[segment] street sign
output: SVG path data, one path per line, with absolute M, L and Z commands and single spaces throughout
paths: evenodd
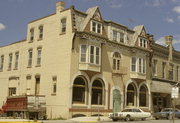
M 179 88 L 177 87 L 172 87 L 171 98 L 178 98 L 179 90 Z

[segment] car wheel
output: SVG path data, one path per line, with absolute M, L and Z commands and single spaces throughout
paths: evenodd
M 169 120 L 173 119 L 172 118 L 172 115 L 169 114 L 169 116 L 168 114 L 166 118 Z
M 145 118 L 140 119 L 143 121 L 144 121 L 147 119 Z
M 130 121 L 131 120 L 131 116 L 129 115 L 128 114 L 125 118 L 125 121 Z
M 114 121 L 118 121 L 118 119 L 111 119 Z

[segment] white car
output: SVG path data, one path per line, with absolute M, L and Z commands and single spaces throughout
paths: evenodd
M 110 118 L 114 121 L 121 120 L 122 119 L 126 121 L 134 120 L 135 119 L 139 119 L 144 120 L 149 117 L 151 117 L 151 113 L 147 112 L 145 112 L 139 108 L 127 108 L 129 109 L 124 109 L 124 110 L 120 112 L 112 113 L 109 114 L 109 118 Z

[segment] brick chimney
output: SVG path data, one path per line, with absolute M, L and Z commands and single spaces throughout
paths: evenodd
M 172 47 L 173 36 L 169 35 L 170 36 L 165 36 L 165 42 L 167 46 L 169 49 L 169 55 L 168 60 L 171 61 L 172 61 L 172 58 L 173 46 Z
M 58 13 L 63 10 L 64 10 L 65 6 L 65 2 L 61 1 L 59 2 L 57 2 L 56 5 L 56 13 Z

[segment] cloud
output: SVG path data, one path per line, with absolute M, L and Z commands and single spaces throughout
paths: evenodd
M 170 23 L 174 23 L 174 19 L 168 17 L 168 18 L 165 19 L 166 21 Z
M 165 4 L 165 1 L 163 0 L 146 0 L 145 3 L 145 5 L 150 6 L 157 7 L 161 6 Z
M 180 20 L 180 16 L 176 17 Z
M 108 7 L 115 8 L 121 8 L 123 6 L 122 1 L 123 0 L 106 0 L 106 3 L 110 6 Z
M 177 6 L 173 8 L 173 11 L 180 14 L 180 6 Z
M 6 27 L 4 24 L 0 23 L 0 31 L 5 29 Z

